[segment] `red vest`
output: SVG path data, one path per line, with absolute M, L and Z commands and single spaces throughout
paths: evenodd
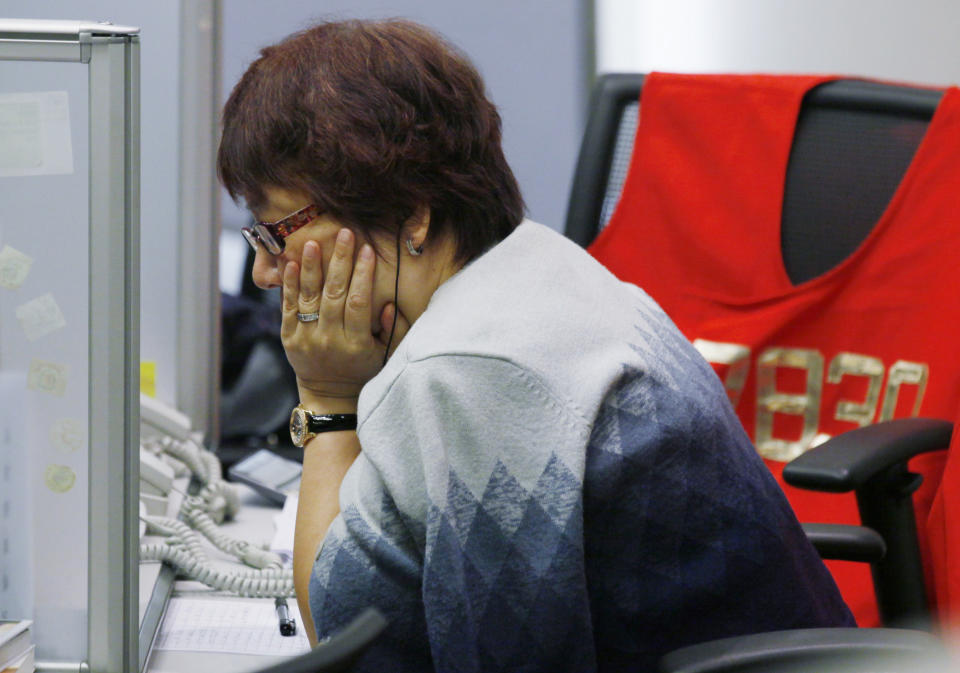
M 694 76 L 651 74 L 644 83 L 640 119 L 628 177 L 616 213 L 589 250 L 620 278 L 641 285 L 665 310 L 717 370 L 745 428 L 784 489 L 801 522 L 858 523 L 854 496 L 810 493 L 783 484 L 782 464 L 828 436 L 880 420 L 918 415 L 954 419 L 960 406 L 960 350 L 955 339 L 960 327 L 960 90 L 948 89 L 907 172 L 882 217 L 856 251 L 829 272 L 796 286 L 787 277 L 780 251 L 781 210 L 788 161 L 801 102 L 812 86 L 832 78 L 795 76 Z M 915 458 L 910 467 L 926 477 L 915 498 L 925 566 L 941 615 L 960 613 L 960 450 L 941 452 Z M 861 626 L 879 623 L 867 564 L 830 561 L 831 570 Z

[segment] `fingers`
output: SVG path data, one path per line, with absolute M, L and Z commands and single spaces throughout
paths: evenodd
M 320 313 L 320 320 L 311 323 L 311 327 L 339 328 L 353 342 L 370 342 L 371 336 L 373 282 L 377 256 L 369 244 L 363 244 L 354 262 L 355 235 L 347 228 L 339 230 L 325 275 L 323 271 L 321 249 L 317 241 L 307 241 L 303 246 L 300 264 L 289 262 L 283 271 L 283 321 L 280 336 L 292 335 L 298 327 L 297 313 Z
M 282 279 L 282 308 L 281 339 L 285 339 L 293 334 L 297 328 L 298 322 L 296 314 L 299 310 L 299 284 L 300 270 L 296 262 L 288 262 L 284 268 Z
M 301 257 L 301 265 L 299 279 L 299 293 L 298 304 L 300 312 L 305 313 L 317 312 L 321 303 L 321 294 L 323 286 L 323 274 L 321 260 L 321 251 L 318 243 L 312 240 L 305 242 Z
M 344 228 L 339 231 L 329 265 L 326 279 L 322 286 L 322 300 L 319 305 L 321 319 L 331 324 L 335 321 L 343 320 L 344 310 L 344 305 L 352 274 L 354 242 L 354 236 L 350 230 Z M 301 304 L 303 301 L 303 274 L 301 272 Z M 305 257 L 307 250 L 306 245 L 303 252 Z
M 380 320 L 381 330 L 377 338 L 383 346 L 387 346 L 392 330 L 393 332 L 393 338 L 390 344 L 391 355 L 410 329 L 410 324 L 403 314 L 398 312 L 394 303 L 390 302 L 384 306 L 380 316 Z M 396 322 L 394 327 L 394 319 L 396 316 Z
M 315 240 L 305 241 L 298 262 L 290 262 L 283 268 L 283 317 L 281 336 L 287 358 L 296 373 L 301 390 L 318 397 L 356 397 L 365 383 L 375 376 L 381 366 L 384 349 L 373 337 L 373 283 L 376 261 L 372 246 L 363 245 L 354 261 L 354 250 L 359 247 L 354 234 L 345 228 L 339 232 L 335 243 L 331 247 L 324 237 L 324 248 Z M 296 313 L 317 313 L 320 319 L 299 321 Z
M 368 244 L 364 244 L 361 248 L 355 263 L 344 310 L 344 327 L 347 337 L 357 341 L 363 341 L 369 339 L 371 335 L 372 298 L 375 257 L 372 247 Z

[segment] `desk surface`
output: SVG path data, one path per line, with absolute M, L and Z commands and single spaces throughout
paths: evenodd
M 154 650 L 148 662 L 148 671 L 156 673 L 253 673 L 283 660 L 283 657 L 201 652 L 192 652 L 169 650 Z
M 152 673 L 243 673 L 264 668 L 285 658 L 278 656 L 154 649 L 150 655 L 146 670 Z M 241 506 L 235 519 L 221 527 L 224 533 L 247 540 L 258 545 L 266 545 L 272 540 L 274 529 L 273 519 L 281 510 L 244 485 L 239 484 Z M 210 596 L 223 595 L 197 582 L 179 580 L 174 583 L 174 596 Z M 151 577 L 155 577 L 161 565 L 157 563 L 143 563 L 141 567 L 141 619 L 143 614 L 145 580 L 152 587 Z M 206 548 L 211 559 L 225 568 L 238 567 L 235 561 L 210 545 Z M 296 606 L 296 599 L 290 599 L 291 606 Z M 252 602 L 265 599 L 248 599 Z

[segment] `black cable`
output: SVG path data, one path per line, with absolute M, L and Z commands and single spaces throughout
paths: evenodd
M 394 314 L 391 328 L 382 365 L 382 367 L 386 365 L 390 352 L 390 348 L 394 336 L 399 308 L 398 307 L 399 271 L 401 249 L 400 245 L 401 231 L 398 231 L 396 245 L 396 267 L 395 290 Z

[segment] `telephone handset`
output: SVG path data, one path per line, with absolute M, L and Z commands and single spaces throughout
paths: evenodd
M 167 514 L 167 499 L 177 475 L 177 468 L 162 456 L 162 452 L 147 450 L 143 444 L 162 438 L 167 438 L 180 442 L 190 439 L 192 423 L 187 415 L 141 392 L 140 399 L 141 437 L 140 460 L 140 501 L 147 514 L 155 516 L 163 516 Z
M 167 496 L 172 489 L 175 476 L 174 468 L 159 457 L 141 447 L 140 456 L 140 490 L 142 495 L 161 496 Z
M 152 436 L 158 435 L 167 436 L 179 441 L 185 441 L 191 438 L 191 429 L 192 425 L 189 417 L 178 410 L 163 403 L 141 392 L 140 399 L 141 433 L 145 435 Z

